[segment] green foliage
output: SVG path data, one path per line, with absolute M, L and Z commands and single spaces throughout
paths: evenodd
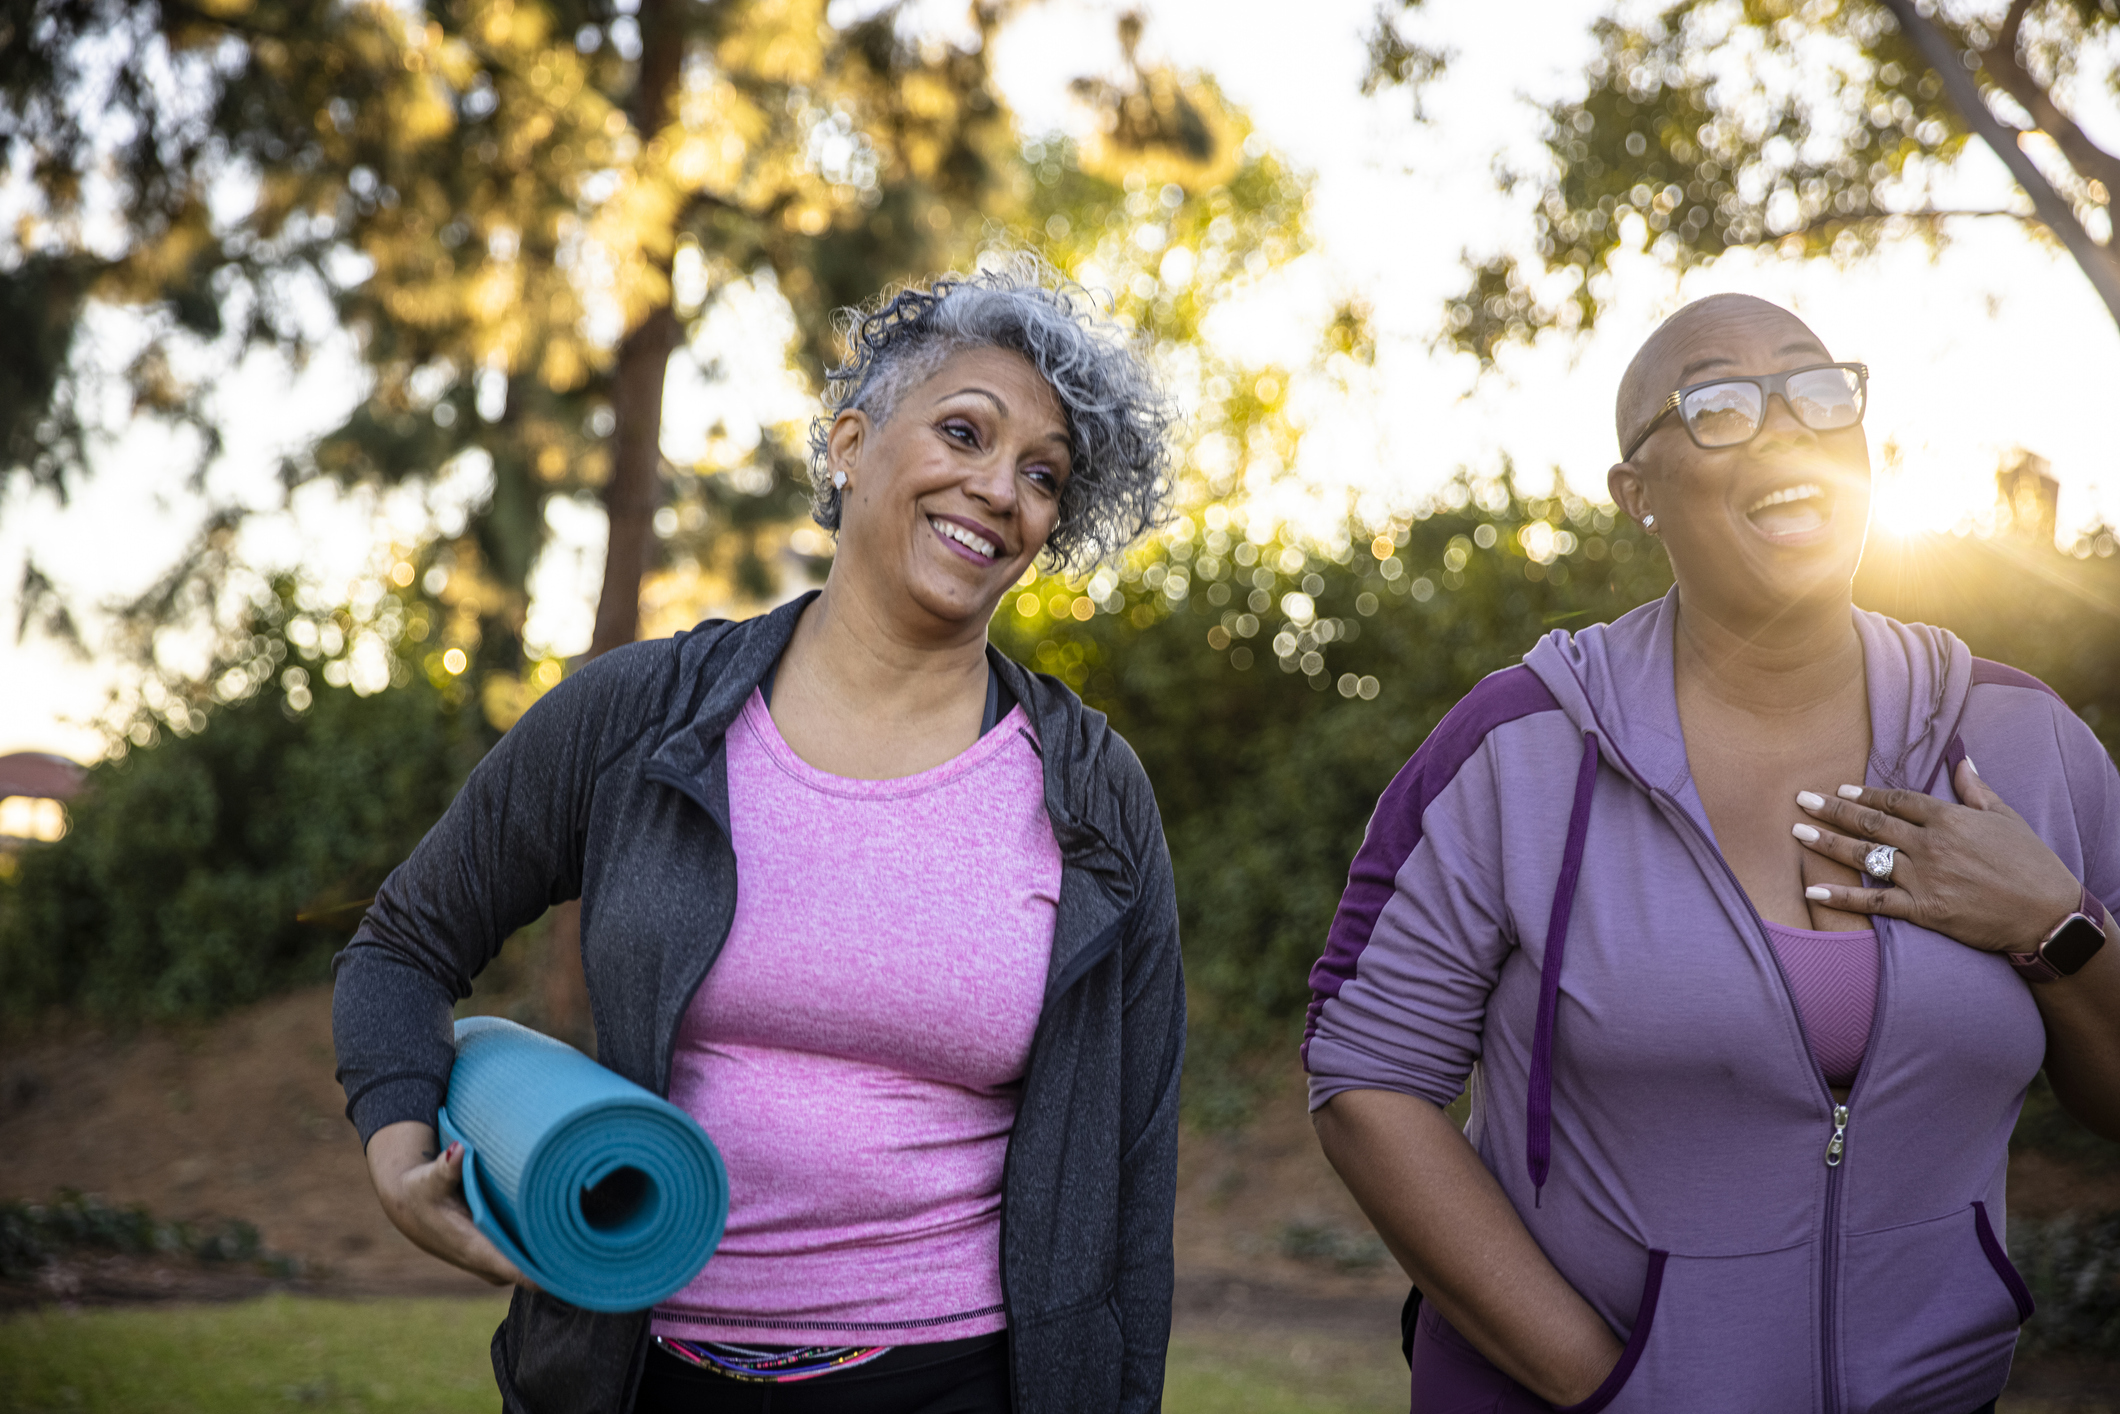
M 607 556 L 613 602 L 638 596 L 640 571 L 675 571 L 650 599 L 695 608 L 770 600 L 808 495 L 800 426 L 713 437 L 695 465 L 667 466 L 657 454 L 666 359 L 733 303 L 763 291 L 794 317 L 785 347 L 744 349 L 811 379 L 839 354 L 832 311 L 1002 241 L 1045 247 L 1063 268 L 1140 305 L 1156 339 L 1194 341 L 1203 296 L 1247 270 L 1246 251 L 1293 256 L 1304 214 L 1299 181 L 1246 146 L 1246 127 L 1205 80 L 1141 66 L 1078 91 L 1107 122 L 1085 152 L 1062 140 L 1025 143 L 987 68 L 1005 6 L 972 5 L 973 39 L 947 43 L 917 36 L 895 3 L 844 17 L 822 0 L 649 4 L 624 14 L 604 0 L 239 0 L 211 5 L 41 0 L 19 21 L 0 19 L 0 131 L 32 208 L 0 241 L 0 306 L 27 332 L 0 362 L 0 482 L 21 471 L 61 493 L 79 470 L 91 370 L 76 364 L 71 336 L 93 301 L 131 309 L 146 346 L 125 373 L 135 410 L 195 428 L 203 467 L 218 450 L 210 370 L 259 342 L 304 359 L 337 327 L 351 332 L 372 380 L 345 423 L 287 458 L 286 478 L 373 484 L 423 479 L 467 454 L 485 459 L 495 487 L 466 534 L 495 589 L 481 609 L 492 671 L 515 673 L 527 575 L 546 538 L 549 499 L 602 493 L 624 547 L 674 489 L 680 518 L 660 521 L 648 563 Z M 1192 203 L 1170 244 L 1206 239 L 1200 259 L 1146 258 L 1130 237 L 1161 222 L 1173 191 Z
M 60 1193 L 50 1205 L 0 1200 L 0 1279 L 20 1280 L 31 1276 L 49 1257 L 82 1251 L 132 1254 L 183 1253 L 205 1262 L 250 1262 L 265 1257 L 256 1228 L 240 1219 L 206 1224 L 159 1221 L 143 1206 L 116 1207 L 97 1197 L 67 1190 Z
M 1666 562 L 1634 525 L 1559 488 L 1549 497 L 1512 496 L 1502 487 L 1456 487 L 1420 518 L 1308 548 L 1277 537 L 1258 543 L 1220 506 L 1181 520 L 1151 549 L 1076 586 L 1044 578 L 1005 602 L 994 624 L 995 641 L 1023 662 L 1062 677 L 1111 718 L 1141 756 L 1158 794 L 1176 874 L 1192 1013 L 1188 1108 L 1210 1124 L 1241 1118 L 1252 1096 L 1251 1058 L 1295 1040 L 1308 997 L 1308 979 L 1376 797 L 1443 714 L 1484 675 L 1516 661 L 1542 632 L 1614 617 L 1667 587 Z
M 1936 30 L 1945 46 L 1978 73 L 1984 93 L 2056 155 L 2040 169 L 2060 198 L 2053 208 L 2071 237 L 2110 219 L 2120 158 L 2093 143 L 2067 113 L 2071 98 L 2117 76 L 2108 47 L 2120 15 L 2090 0 L 2011 6 L 2006 19 L 1967 19 L 1864 0 L 1819 4 L 1677 0 L 1654 11 L 1618 6 L 1592 26 L 1598 52 L 1586 70 L 1584 93 L 1545 110 L 1543 163 L 1504 178 L 1526 199 L 1534 223 L 1529 242 L 1472 262 L 1468 287 L 1448 306 L 1448 339 L 1487 362 L 1502 343 L 1527 341 L 1543 328 L 1587 328 L 1604 300 L 1601 277 L 1616 254 L 1644 248 L 1679 271 L 1740 247 L 1769 247 L 1791 258 L 1852 258 L 1884 241 L 1914 236 L 1940 241 L 1945 218 L 1968 214 L 1938 196 L 1970 136 L 1966 120 L 1894 10 Z M 1407 0 L 1381 7 L 1366 87 L 1419 86 L 1435 78 L 1435 66 L 1409 61 L 1393 12 L 1433 7 Z
M 1612 619 L 1669 588 L 1668 560 L 1634 524 L 1557 486 L 1549 496 L 1459 485 L 1414 517 L 1371 534 L 1351 523 L 1328 545 L 1249 541 L 1242 521 L 1220 506 L 1178 521 L 1158 544 L 1079 583 L 1040 578 L 1001 606 L 993 637 L 1019 660 L 1069 681 L 1134 744 L 1156 788 L 1176 874 L 1193 1021 L 1187 1079 L 1189 1113 L 1212 1126 L 1248 1114 L 1261 1052 L 1295 1043 L 1308 997 L 1307 973 L 1318 954 L 1377 796 L 1443 715 L 1484 675 L 1518 661 L 1542 633 Z M 1953 629 L 1976 653 L 2015 665 L 2053 684 L 2111 746 L 2120 746 L 2120 561 L 2110 534 L 2090 532 L 2072 555 L 2017 538 L 1875 536 L 1855 584 L 1859 605 Z M 2110 1148 L 2055 1111 L 2027 1142 L 2105 1154 Z
M 61 1004 L 104 1018 L 171 1017 L 213 1013 L 322 976 L 322 963 L 358 922 L 358 907 L 441 813 L 491 738 L 479 705 L 445 666 L 431 677 L 395 651 L 434 606 L 382 594 L 353 610 L 305 611 L 291 585 L 283 584 L 252 602 L 234 654 L 187 692 L 160 689 L 116 742 L 124 750 L 92 768 L 63 840 L 28 850 L 0 889 L 0 1015 L 18 1018 Z

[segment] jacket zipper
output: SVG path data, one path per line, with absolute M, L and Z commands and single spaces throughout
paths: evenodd
M 1836 1333 L 1841 1175 L 1846 1151 L 1846 1131 L 1851 1112 L 1849 1103 L 1835 1098 L 1822 1070 L 1806 1048 L 1806 1059 L 1830 1106 L 1830 1131 L 1823 1159 L 1827 1170 L 1821 1270 L 1820 1327 L 1824 1414 L 1840 1412 L 1838 1342 Z M 1716 860 L 1755 923 L 1761 938 L 1766 936 L 1764 921 L 1725 858 L 1681 805 L 1666 792 L 1651 789 L 1650 794 L 1665 805 L 1669 814 L 1683 824 Z M 1870 1065 L 1872 1043 L 1884 1009 L 1883 928 L 1881 918 L 1872 922 L 1877 935 L 1879 970 L 1876 1005 L 1862 1063 L 1848 1094 L 1851 1101 Z M 1788 1005 L 1802 1023 L 1787 976 L 1769 944 L 1767 953 L 1781 979 Z
M 1837 1299 L 1839 1248 L 1839 1215 L 1842 1173 L 1849 1108 L 1844 1102 L 1834 1105 L 1832 1118 L 1833 1130 L 1827 1145 L 1824 1163 L 1827 1168 L 1820 1318 L 1825 1394 L 1824 1406 L 1828 1414 L 1834 1414 L 1839 1408 L 1839 1370 L 1837 1337 Z

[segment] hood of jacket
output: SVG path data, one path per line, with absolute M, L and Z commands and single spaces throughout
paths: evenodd
M 1661 600 L 1637 608 L 1616 621 L 1571 632 L 1557 630 L 1539 641 L 1523 659 L 1580 732 L 1598 734 L 1602 758 L 1645 789 L 1675 797 L 1706 828 L 1705 814 L 1691 780 L 1675 693 L 1674 648 L 1680 593 L 1675 586 Z M 1973 658 L 1966 646 L 1947 630 L 1922 624 L 1906 624 L 1857 607 L 1851 611 L 1863 650 L 1871 729 L 1870 785 L 1933 791 L 1944 776 L 1943 766 L 1971 687 Z

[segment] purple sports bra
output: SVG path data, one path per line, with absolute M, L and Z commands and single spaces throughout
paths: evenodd
M 1764 925 L 1773 951 L 1787 979 L 1813 1054 L 1831 1086 L 1851 1086 L 1863 1059 L 1875 1009 L 1879 968 L 1875 930 L 1823 932 L 1791 928 L 1769 922 Z

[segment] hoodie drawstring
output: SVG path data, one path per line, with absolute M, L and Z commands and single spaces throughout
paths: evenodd
M 1534 1185 L 1534 1203 L 1537 1207 L 1551 1167 L 1552 1055 L 1559 986 L 1569 922 L 1586 845 L 1591 804 L 1600 756 L 1597 734 L 1585 732 L 1585 745 L 1579 768 L 1562 861 L 1547 932 L 1529 1074 L 1527 1104 L 1527 1151 L 1529 1175 Z

